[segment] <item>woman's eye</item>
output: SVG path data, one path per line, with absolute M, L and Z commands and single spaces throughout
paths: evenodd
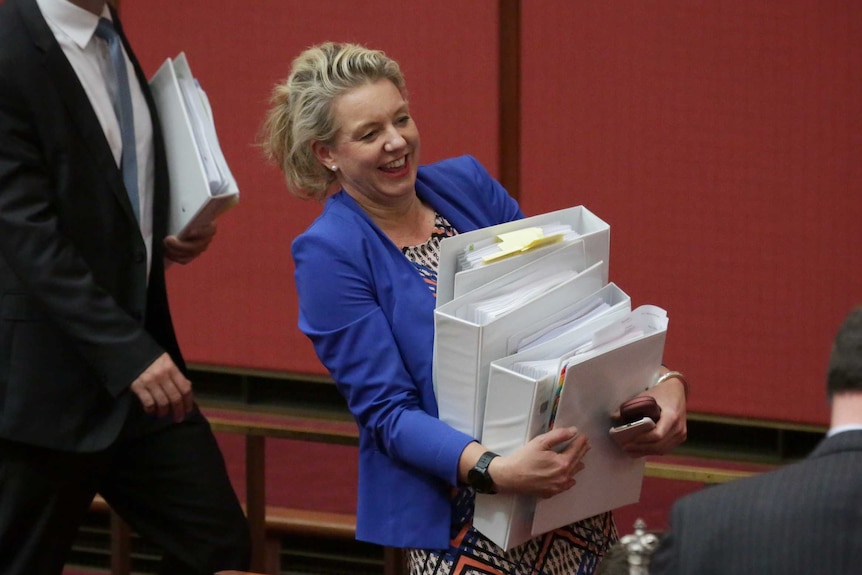
M 365 141 L 370 141 L 374 137 L 376 133 L 375 131 L 372 131 L 365 134 L 360 137 L 360 140 Z
M 410 120 L 410 116 L 408 115 L 404 115 L 406 116 L 399 117 L 396 122 L 400 125 L 406 125 Z

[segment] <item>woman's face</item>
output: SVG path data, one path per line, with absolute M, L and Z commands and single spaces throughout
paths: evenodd
M 337 166 L 337 177 L 346 192 L 362 205 L 389 206 L 413 195 L 417 170 L 420 141 L 418 130 L 409 114 L 408 105 L 400 91 L 391 81 L 383 79 L 354 89 L 337 98 L 333 104 L 335 122 L 338 129 L 333 146 L 319 146 L 318 156 L 328 168 Z

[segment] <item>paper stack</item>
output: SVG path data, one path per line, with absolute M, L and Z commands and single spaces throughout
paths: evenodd
M 192 74 L 185 53 L 180 53 L 175 59 L 168 58 L 150 80 L 150 86 L 162 124 L 169 170 L 171 190 L 169 233 L 179 236 L 192 227 L 210 222 L 239 201 L 239 190 L 219 145 L 212 113 L 206 94 Z
M 488 449 L 507 456 L 554 425 L 575 426 L 589 437 L 591 447 L 574 488 L 551 499 L 538 501 L 530 496 L 477 495 L 474 526 L 501 547 L 508 549 L 537 535 L 639 499 L 645 461 L 628 457 L 609 436 L 610 416 L 622 402 L 645 390 L 654 381 L 661 363 L 668 320 L 664 309 L 643 305 L 632 312 L 630 296 L 608 280 L 609 225 L 581 206 L 453 236 L 442 241 L 435 316 L 434 383 L 441 420 L 479 439 Z

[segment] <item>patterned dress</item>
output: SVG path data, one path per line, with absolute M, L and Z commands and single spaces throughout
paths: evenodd
M 437 550 L 413 549 L 407 551 L 408 570 L 410 575 L 591 575 L 610 546 L 619 539 L 611 513 L 605 513 L 544 534 L 508 551 L 503 550 L 472 527 L 475 493 L 472 488 L 462 486 L 453 490 L 451 538 L 449 548 Z M 436 297 L 440 240 L 458 233 L 445 218 L 438 214 L 435 218 L 435 229 L 430 239 L 424 244 L 402 248 L 403 253 L 410 260 Z

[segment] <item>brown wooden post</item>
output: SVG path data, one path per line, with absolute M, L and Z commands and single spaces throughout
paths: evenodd
M 131 530 L 127 523 L 115 512 L 111 510 L 110 515 L 111 551 L 111 575 L 130 575 L 131 571 Z
M 521 123 L 520 80 L 521 45 L 521 0 L 499 0 L 499 97 L 500 101 L 499 134 L 499 150 L 500 182 L 515 199 L 520 198 L 520 145 Z
M 265 467 L 265 436 L 250 434 L 246 436 L 246 511 L 249 523 L 252 541 L 252 556 L 251 567 L 254 571 L 266 572 L 266 508 Z

